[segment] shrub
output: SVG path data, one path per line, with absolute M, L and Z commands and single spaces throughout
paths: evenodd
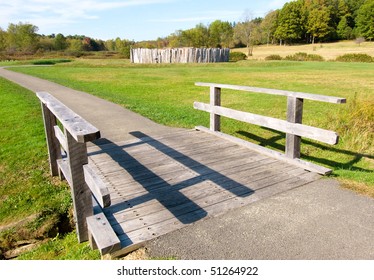
M 300 52 L 292 55 L 290 55 L 286 56 L 285 60 L 296 61 L 306 61 L 307 59 L 307 53 Z
M 240 52 L 230 52 L 229 59 L 229 61 L 234 62 L 240 61 L 242 60 L 246 60 L 247 57 L 244 53 Z
M 374 62 L 374 58 L 371 56 L 367 54 L 362 54 L 354 53 L 352 54 L 347 54 L 340 56 L 336 58 L 336 61 L 343 62 L 365 62 L 367 63 Z
M 309 54 L 301 52 L 300 52 L 293 55 L 286 56 L 285 60 L 298 61 L 324 61 L 324 59 L 322 56 L 315 54 Z
M 275 55 L 270 55 L 265 58 L 265 60 L 282 60 L 282 57 L 279 55 L 277 55 L 273 54 Z
M 322 56 L 315 54 L 308 54 L 307 57 L 307 61 L 324 61 L 324 58 Z

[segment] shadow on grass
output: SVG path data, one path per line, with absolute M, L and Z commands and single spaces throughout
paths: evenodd
M 339 169 L 363 172 L 370 173 L 374 172 L 371 170 L 355 166 L 353 166 L 365 157 L 366 158 L 374 159 L 374 155 L 359 153 L 341 149 L 335 147 L 314 142 L 306 139 L 302 139 L 302 145 L 309 145 L 319 149 L 339 154 L 343 154 L 354 158 L 350 161 L 344 162 L 335 161 L 327 158 L 321 158 L 309 155 L 303 154 L 302 152 L 301 156 L 303 159 L 327 166 L 334 170 Z M 275 133 L 276 135 L 270 138 L 264 138 L 245 131 L 237 131 L 237 133 L 247 138 L 257 142 L 260 146 L 267 147 L 283 152 L 285 151 L 285 146 L 281 144 L 277 143 L 277 141 L 285 138 L 286 134 L 269 128 L 261 127 L 263 129 Z M 337 176 L 334 174 L 331 176 Z

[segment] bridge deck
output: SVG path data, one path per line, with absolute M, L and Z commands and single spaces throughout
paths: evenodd
M 297 187 L 318 179 L 320 176 L 289 164 L 263 155 L 246 148 L 204 132 L 193 130 L 187 130 L 160 137 L 153 137 L 137 132 L 132 133 L 138 139 L 130 141 L 115 143 L 109 142 L 96 146 L 88 147 L 89 163 L 107 185 L 112 199 L 112 205 L 102 210 L 121 242 L 121 254 L 135 249 L 147 241 L 206 218 L 222 214 L 230 210 Z

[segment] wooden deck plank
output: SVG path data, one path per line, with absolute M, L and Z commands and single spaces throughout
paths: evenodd
M 141 182 L 143 187 L 143 193 L 147 193 L 151 191 L 155 193 L 155 190 L 163 190 L 160 188 L 168 189 L 172 184 L 174 188 L 177 187 L 182 187 L 190 185 L 202 180 L 208 180 L 218 182 L 222 181 L 226 178 L 225 176 L 229 176 L 232 174 L 238 173 L 238 166 L 232 166 L 232 168 L 228 167 L 226 171 L 225 175 L 219 173 L 224 167 L 220 169 L 212 170 L 209 173 L 197 174 L 193 177 L 189 176 L 189 178 L 197 178 L 194 180 L 190 180 L 187 182 L 177 179 L 181 175 L 177 175 L 174 173 L 169 173 L 170 177 L 166 178 L 168 183 L 169 184 L 165 186 L 164 184 L 160 186 L 159 182 L 153 181 L 152 178 L 147 181 Z M 249 174 L 249 169 L 251 174 L 255 174 L 259 168 L 263 165 L 268 165 L 277 161 L 270 159 L 264 159 L 260 164 L 258 161 L 246 164 L 246 167 L 242 167 L 240 170 Z M 115 188 L 118 190 L 127 192 L 126 199 L 130 199 L 142 194 L 140 193 L 135 193 L 132 189 L 135 185 L 141 184 L 137 182 L 133 182 L 133 184 L 129 184 L 121 188 Z M 206 169 L 205 167 L 202 169 Z M 178 184 L 178 186 L 175 185 Z
M 204 148 L 194 148 L 192 147 L 188 150 L 183 150 L 178 152 L 171 148 L 170 151 L 166 152 L 159 151 L 154 149 L 145 153 L 135 154 L 130 153 L 127 151 L 123 151 L 117 154 L 108 154 L 104 156 L 96 157 L 90 157 L 91 161 L 95 162 L 96 166 L 101 169 L 105 174 L 116 171 L 125 169 L 133 169 L 137 162 L 141 163 L 149 167 L 153 164 L 161 163 L 166 160 L 170 161 L 171 160 L 175 161 L 176 159 L 188 156 L 195 156 L 199 158 L 199 155 L 204 154 L 204 157 L 210 158 L 212 154 L 219 152 L 227 154 L 232 154 L 239 153 L 244 150 L 239 149 L 235 149 L 235 145 L 230 144 L 226 144 L 213 146 L 208 152 L 204 153 Z
M 225 144 L 223 145 L 217 145 L 210 148 L 209 151 L 205 151 L 206 147 L 198 147 L 194 148 L 192 147 L 188 150 L 180 151 L 178 152 L 171 150 L 167 152 L 163 152 L 155 150 L 151 150 L 144 154 L 134 154 L 123 151 L 119 154 L 114 155 L 110 154 L 104 156 L 98 157 L 92 157 L 91 159 L 96 162 L 98 166 L 104 166 L 113 161 L 125 168 L 131 168 L 133 163 L 129 161 L 136 155 L 136 160 L 149 164 L 162 161 L 166 159 L 176 159 L 187 156 L 198 156 L 202 153 L 206 158 L 210 158 L 210 155 L 218 152 L 228 154 L 228 155 L 233 154 L 239 153 L 245 151 L 245 149 L 234 149 L 238 146 Z
M 141 243 L 145 241 L 153 239 L 159 236 L 184 227 L 187 226 L 177 221 L 179 220 L 173 218 L 164 221 L 158 224 L 139 229 L 135 231 L 124 234 L 119 235 L 119 238 L 123 247 L 130 246 L 135 243 Z M 227 211 L 240 207 L 267 197 L 268 194 L 257 193 L 256 195 L 250 196 L 245 199 L 245 201 L 241 201 L 240 199 L 231 199 L 229 203 L 225 204 L 225 210 L 222 209 L 222 205 L 217 204 L 210 206 L 210 214 L 209 216 L 213 217 L 221 214 Z M 292 184 L 294 188 L 299 187 L 308 183 L 315 180 L 314 178 L 310 178 L 309 174 L 305 172 L 304 176 L 297 177 L 291 179 L 277 184 L 279 186 L 288 186 Z M 195 210 L 197 211 L 185 214 L 191 216 L 197 216 L 201 214 L 201 210 Z
M 119 148 L 126 149 L 137 148 L 137 147 L 157 141 L 161 141 L 165 143 L 169 144 L 174 141 L 176 144 L 190 142 L 201 143 L 209 141 L 216 140 L 216 138 L 208 134 L 204 135 L 196 135 L 196 129 L 192 129 L 190 130 L 186 130 L 182 132 L 177 132 L 173 134 L 169 134 L 164 136 L 158 136 L 152 137 L 148 136 L 140 137 L 137 139 L 116 142 L 114 143 L 110 142 L 96 145 L 89 147 L 88 151 L 92 154 L 103 151 L 108 151 Z
M 196 203 L 200 200 L 203 201 L 211 200 L 210 196 L 222 195 L 233 197 L 240 197 L 245 196 L 249 193 L 251 193 L 264 186 L 268 186 L 272 183 L 287 180 L 293 176 L 288 173 L 287 170 L 279 170 L 281 171 L 270 176 L 261 172 L 255 175 L 249 176 L 252 186 L 249 188 L 243 188 L 240 184 L 236 184 L 234 181 L 227 183 L 227 187 L 223 188 L 216 184 L 210 181 L 203 181 L 189 189 L 183 189 L 183 194 L 191 201 Z M 112 211 L 115 209 L 119 210 L 119 207 L 114 207 L 108 210 L 114 218 L 119 215 L 138 212 L 135 218 L 141 216 L 141 212 L 143 216 L 145 212 L 149 213 L 154 210 L 145 210 L 145 207 L 151 208 L 156 206 L 152 205 L 156 203 L 145 203 L 140 207 L 129 207 L 122 211 Z M 171 207 L 176 204 L 180 207 L 184 207 L 181 204 L 175 201 L 175 197 L 171 193 L 168 199 L 172 203 L 165 205 L 164 203 L 163 207 Z M 128 220 L 132 217 L 127 216 L 124 220 Z M 128 201 L 127 205 L 132 206 L 131 202 Z M 213 198 L 216 202 L 220 200 Z M 244 175 L 247 179 L 249 177 Z M 117 221 L 122 219 L 117 219 Z
M 196 154 L 200 153 L 204 151 L 207 153 L 213 153 L 216 149 L 223 150 L 235 147 L 239 147 L 236 144 L 228 142 L 222 142 L 213 141 L 209 142 L 204 142 L 200 144 L 196 143 L 189 143 L 185 145 L 181 146 L 172 146 L 168 147 L 168 151 L 165 151 L 165 149 L 155 149 L 154 147 L 146 145 L 135 151 L 131 149 L 125 149 L 119 148 L 115 150 L 110 150 L 113 152 L 98 154 L 90 157 L 91 159 L 99 162 L 104 164 L 108 161 L 114 160 L 119 163 L 126 162 L 129 157 L 136 155 L 136 159 L 146 159 L 153 160 L 157 160 L 159 156 L 165 157 L 166 155 L 170 157 L 176 158 L 180 154 L 187 153 Z
M 122 183 L 135 180 L 139 182 L 150 178 L 154 178 L 154 175 L 156 175 L 157 171 L 161 171 L 162 167 L 173 165 L 177 165 L 177 169 L 170 169 L 164 168 L 163 173 L 157 174 L 163 178 L 169 174 L 184 170 L 186 172 L 190 172 L 202 174 L 210 171 L 215 172 L 225 169 L 230 169 L 236 166 L 243 166 L 243 165 L 259 161 L 266 159 L 262 157 L 253 156 L 249 158 L 238 158 L 238 155 L 236 155 L 232 157 L 228 157 L 222 161 L 218 158 L 212 158 L 206 163 L 202 164 L 197 161 L 193 160 L 186 166 L 186 161 L 183 162 L 184 164 L 166 161 L 164 166 L 156 166 L 153 168 L 148 169 L 144 168 L 139 168 L 124 172 L 119 172 L 111 174 L 111 182 L 120 181 L 121 185 Z M 128 174 L 133 172 L 137 172 L 134 177 L 129 177 Z
M 206 182 L 202 182 L 196 185 L 196 190 L 187 190 L 184 194 L 190 201 L 183 204 L 175 203 L 175 206 L 171 205 L 166 208 L 159 203 L 150 203 L 146 206 L 129 208 L 123 211 L 115 213 L 111 213 L 113 225 L 117 222 L 121 223 L 125 222 L 128 227 L 131 227 L 131 221 L 134 220 L 140 224 L 135 226 L 136 228 L 143 223 L 150 225 L 157 221 L 152 217 L 148 217 L 151 215 L 158 215 L 162 220 L 171 215 L 174 216 L 177 214 L 184 214 L 184 212 L 190 212 L 193 208 L 195 203 L 195 208 L 200 208 L 205 209 L 207 205 L 223 203 L 225 200 L 238 198 L 240 196 L 234 195 L 231 191 L 236 189 L 239 194 L 240 191 L 242 197 L 248 196 L 255 193 L 256 191 L 249 188 L 246 190 L 243 188 L 233 186 L 233 188 L 228 190 L 220 188 Z M 270 180 L 268 177 L 262 178 L 257 178 L 253 177 L 253 181 L 257 181 L 258 188 L 269 187 L 271 183 L 274 183 L 274 175 Z M 278 182 L 290 179 L 292 176 L 284 174 L 276 178 Z M 127 231 L 131 231 L 129 228 Z
M 232 142 L 207 133 L 193 130 L 189 130 L 184 133 L 180 132 L 176 134 L 156 137 L 145 136 L 140 133 L 136 134 L 140 139 L 118 143 L 109 143 L 99 147 L 90 148 L 89 163 L 93 170 L 97 172 L 107 187 L 111 198 L 111 206 L 102 210 L 111 226 L 121 242 L 122 249 L 114 254 L 119 254 L 136 248 L 146 241 L 206 218 L 222 214 L 228 211 L 305 184 L 316 179 L 315 174 L 251 150 Z
M 123 208 L 121 204 L 112 206 L 112 208 L 108 211 L 117 212 L 125 211 L 128 209 L 137 209 L 141 207 L 146 207 L 156 202 L 155 201 L 151 202 L 151 201 L 140 203 L 147 197 L 156 196 L 161 195 L 166 192 L 180 192 L 192 200 L 199 197 L 207 196 L 211 193 L 214 193 L 226 190 L 229 191 L 235 186 L 241 185 L 241 184 L 229 178 L 224 178 L 212 180 L 211 178 L 207 177 L 195 177 L 185 183 L 184 182 L 171 188 L 165 187 L 159 189 L 155 192 L 150 195 L 147 195 L 150 193 L 144 192 L 141 194 L 136 194 L 130 197 L 130 199 L 126 198 L 127 203 L 128 207 Z M 253 181 L 259 179 L 270 176 L 262 172 L 258 172 L 257 174 L 252 174 L 249 178 Z M 113 197 L 113 200 L 117 202 L 122 201 L 122 198 Z M 225 187 L 219 186 L 221 185 L 231 181 L 231 184 L 226 184 Z M 201 185 L 202 182 L 209 182 L 212 184 Z M 217 182 L 214 185 L 213 181 Z M 243 175 L 247 177 L 248 179 L 248 175 Z

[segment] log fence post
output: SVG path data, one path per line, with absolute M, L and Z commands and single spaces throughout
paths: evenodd
M 215 87 L 210 87 L 210 105 L 215 106 L 221 106 L 221 88 Z M 210 130 L 215 131 L 220 131 L 220 115 L 214 114 L 215 113 L 211 113 L 210 116 Z
M 58 140 L 55 136 L 54 126 L 56 126 L 57 122 L 56 118 L 48 108 L 45 104 L 41 103 L 43 118 L 46 137 L 47 146 L 49 159 L 50 171 L 52 176 L 58 176 L 59 174 L 59 170 L 57 162 L 58 159 L 61 159 L 61 152 L 60 145 Z
M 90 190 L 86 183 L 84 175 L 84 171 L 83 166 L 88 163 L 88 160 L 86 143 L 80 143 L 76 141 L 70 133 L 70 132 L 65 129 L 65 133 L 67 142 L 67 157 L 69 164 L 68 164 L 70 172 L 71 189 L 73 201 L 75 222 L 76 226 L 77 234 L 79 242 L 83 242 L 89 240 L 86 218 L 93 215 L 92 195 Z
M 287 120 L 288 122 L 301 124 L 302 122 L 303 110 L 303 99 L 301 98 L 292 97 L 290 96 L 287 100 Z M 301 154 L 301 137 L 296 135 L 287 133 L 286 136 L 286 145 L 285 152 L 286 156 L 293 159 L 296 158 L 300 158 Z

